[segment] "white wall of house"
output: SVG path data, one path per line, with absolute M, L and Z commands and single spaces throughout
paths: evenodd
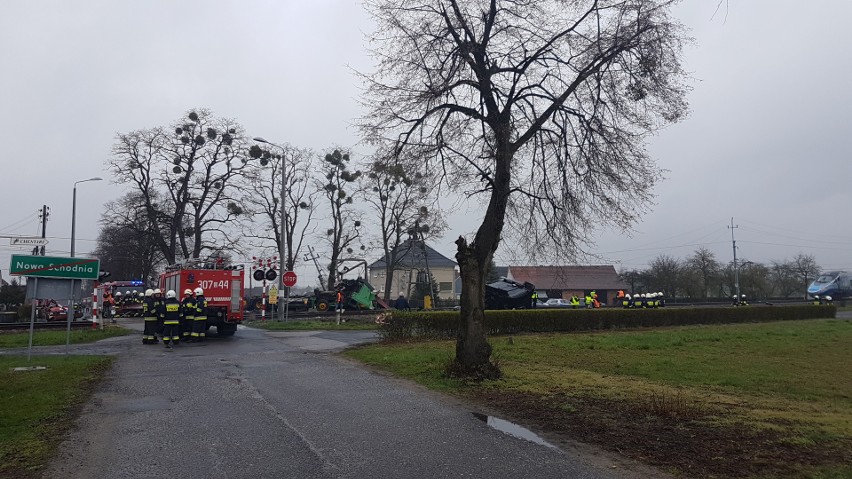
M 455 278 L 455 268 L 430 268 L 431 273 L 440 290 L 435 292 L 437 297 L 443 299 L 450 299 L 454 298 L 453 289 L 453 281 Z M 395 299 L 401 292 L 409 297 L 409 284 L 416 281 L 418 269 L 403 269 L 401 270 L 395 270 L 393 280 L 390 298 Z M 384 297 L 384 290 L 387 270 L 383 268 L 371 268 L 369 275 L 369 282 L 373 286 L 380 297 Z

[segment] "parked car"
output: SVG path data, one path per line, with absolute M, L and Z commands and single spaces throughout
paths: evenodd
M 570 301 L 566 299 L 556 298 L 551 298 L 546 301 L 539 306 L 544 307 L 571 307 Z

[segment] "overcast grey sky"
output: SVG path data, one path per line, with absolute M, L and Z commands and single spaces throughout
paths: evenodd
M 70 248 L 72 186 L 75 181 L 97 176 L 111 179 L 104 167 L 116 133 L 169 124 L 191 108 L 208 107 L 218 116 L 237 119 L 250 135 L 320 150 L 336 145 L 350 146 L 359 142 L 352 121 L 362 113 L 358 102 L 359 84 L 349 68 L 370 69 L 362 34 L 372 28 L 358 0 L 125 1 L 4 1 L 0 27 L 0 126 L 5 140 L 0 147 L 2 173 L 0 235 L 38 235 L 37 211 L 44 203 L 51 208 L 48 254 L 67 255 Z M 852 123 L 852 29 L 847 28 L 852 2 L 840 0 L 793 1 L 732 0 L 715 15 L 716 0 L 686 1 L 675 10 L 696 40 L 685 52 L 686 67 L 693 75 L 690 116 L 653 139 L 649 147 L 668 177 L 656 190 L 656 206 L 637 223 L 633 236 L 603 229 L 592 251 L 619 268 L 641 268 L 661 253 L 684 259 L 702 244 L 714 251 L 721 262 L 732 260 L 730 221 L 734 217 L 739 259 L 766 262 L 791 258 L 798 253 L 813 254 L 823 268 L 852 270 L 852 169 L 848 145 Z M 124 190 L 106 180 L 78 185 L 76 250 L 82 256 L 94 248 L 104 202 L 120 197 Z M 435 246 L 452 258 L 456 236 L 471 232 L 473 222 L 459 218 L 476 214 L 475 204 L 450 221 L 452 229 Z M 9 255 L 28 251 L 12 248 L 6 238 L 0 239 L 0 267 L 7 279 Z M 315 277 L 312 266 L 296 271 Z M 498 264 L 512 261 L 501 253 Z

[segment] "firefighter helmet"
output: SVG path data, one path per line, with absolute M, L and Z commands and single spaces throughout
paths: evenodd
M 184 295 L 192 295 L 192 290 L 187 288 L 187 289 L 184 290 Z
M 176 297 L 176 294 L 174 290 L 168 290 L 166 294 L 166 298 L 173 299 Z
M 146 298 L 147 297 L 151 297 L 152 296 L 154 292 L 152 288 L 151 290 L 150 288 L 146 290 L 144 294 Z
M 203 289 L 199 287 L 196 287 L 194 291 L 195 295 L 200 296 L 198 295 L 203 295 Z
M 117 292 L 116 292 L 115 296 L 117 297 L 121 297 L 122 295 L 123 294 L 119 291 Z
M 153 293 L 154 295 L 161 294 L 162 294 L 162 292 L 160 288 L 155 288 L 157 289 L 154 289 Z
M 824 298 L 825 300 L 830 302 L 831 300 L 832 302 L 832 297 L 830 296 L 825 296 Z

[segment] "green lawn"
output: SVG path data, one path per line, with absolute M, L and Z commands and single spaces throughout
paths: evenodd
M 357 320 L 347 321 L 337 325 L 335 320 L 323 321 L 318 320 L 308 321 L 272 321 L 274 320 L 262 321 L 256 320 L 242 323 L 246 326 L 262 329 L 278 331 L 287 330 L 374 330 L 378 327 L 375 323 L 367 322 L 361 322 Z
M 852 347 L 852 320 L 810 320 L 770 323 L 683 327 L 641 331 L 527 335 L 491 338 L 494 356 L 504 373 L 503 380 L 472 384 L 444 378 L 443 371 L 453 355 L 453 341 L 371 345 L 348 351 L 347 355 L 436 389 L 458 395 L 486 405 L 539 430 L 598 444 L 673 471 L 715 477 L 852 477 Z
M 122 327 L 109 325 L 102 330 L 78 329 L 72 330 L 70 341 L 73 344 L 93 342 L 112 337 L 125 335 L 133 333 L 133 331 Z M 48 331 L 42 330 L 38 330 L 34 331 L 33 340 L 33 346 L 66 345 L 67 337 L 66 329 L 61 331 L 53 330 Z M 27 347 L 29 342 L 29 331 L 10 331 L 0 333 L 0 348 L 14 348 Z
M 74 418 L 76 409 L 88 397 L 92 385 L 99 380 L 111 365 L 113 358 L 98 356 L 38 356 L 27 362 L 26 357 L 0 356 L 0 408 L 0 477 L 12 477 L 17 478 L 34 477 L 40 468 L 49 460 Z M 14 371 L 14 367 L 41 366 L 47 368 L 42 370 Z

